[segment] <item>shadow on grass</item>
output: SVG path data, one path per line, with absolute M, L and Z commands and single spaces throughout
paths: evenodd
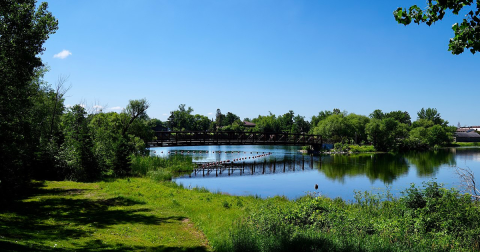
M 108 245 L 103 244 L 102 240 L 95 240 L 85 244 L 85 245 L 78 248 L 71 249 L 59 248 L 54 248 L 46 246 L 32 245 L 22 245 L 10 242 L 4 241 L 0 241 L 0 245 L 1 251 L 49 251 L 53 250 L 58 251 L 143 251 L 176 252 L 203 252 L 207 251 L 205 247 L 189 247 L 183 248 L 175 247 L 157 246 L 153 247 L 133 246 L 126 246 L 122 244 Z
M 54 249 L 42 244 L 49 242 L 69 240 L 91 236 L 96 229 L 104 229 L 116 224 L 133 224 L 154 225 L 185 220 L 184 216 L 173 216 L 166 218 L 160 218 L 153 215 L 149 215 L 150 209 L 140 207 L 146 203 L 122 197 L 117 197 L 106 199 L 87 199 L 80 197 L 90 193 L 88 189 L 44 189 L 43 184 L 39 183 L 30 191 L 30 198 L 41 197 L 38 201 L 26 201 L 18 200 L 0 208 L 0 251 L 43 251 Z M 205 247 L 169 247 L 161 246 L 153 247 L 131 246 L 123 244 L 106 244 L 101 240 L 91 240 L 72 249 L 54 248 L 58 251 L 104 251 L 109 250 L 132 251 L 140 250 L 147 251 L 206 251 Z M 137 205 L 141 206 L 134 209 L 125 210 L 121 209 L 111 209 L 111 207 L 123 206 L 123 207 Z M 74 196 L 72 197 L 57 197 L 59 196 Z

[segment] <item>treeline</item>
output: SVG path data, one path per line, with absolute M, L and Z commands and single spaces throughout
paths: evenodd
M 152 122 L 145 113 L 149 105 L 146 100 L 132 100 L 121 113 L 88 113 L 81 104 L 66 109 L 64 103 L 64 96 L 68 89 L 64 86 L 65 78 L 60 78 L 56 86 L 52 88 L 49 84 L 43 81 L 43 76 L 48 69 L 44 66 L 39 55 L 44 51 L 43 44 L 58 28 L 58 21 L 47 9 L 47 3 L 40 4 L 37 9 L 34 0 L 11 1 L 7 0 L 0 5 L 0 154 L 0 201 L 16 197 L 29 183 L 31 179 L 94 180 L 106 177 L 123 176 L 130 173 L 130 160 L 133 154 L 146 154 L 147 142 L 153 138 Z
M 372 144 L 377 151 L 394 151 L 427 149 L 439 145 L 451 144 L 456 127 L 448 125 L 448 121 L 443 120 L 435 108 L 420 109 L 417 114 L 417 120 L 412 122 L 409 113 L 405 111 L 392 111 L 386 113 L 380 110 L 373 111 L 369 116 L 359 115 L 337 109 L 321 111 L 318 115 L 312 117 L 310 121 L 305 120 L 305 116 L 297 115 L 291 110 L 287 113 L 277 116 L 271 113 L 265 116 L 260 115 L 254 119 L 245 118 L 242 122 L 239 116 L 231 112 L 224 114 L 218 109 L 214 120 L 210 120 L 205 116 L 192 113 L 192 108 L 185 109 L 185 105 L 181 104 L 178 110 L 172 111 L 170 116 L 166 122 L 156 121 L 157 125 L 163 125 L 164 129 L 168 129 L 176 131 L 245 131 L 279 133 L 285 132 L 290 133 L 304 133 L 320 135 L 329 141 L 334 143 L 363 145 Z M 256 125 L 252 127 L 246 126 L 244 122 L 251 122 Z
M 271 113 L 266 116 L 259 115 L 258 117 L 253 119 L 245 118 L 241 121 L 239 116 L 231 112 L 227 112 L 227 114 L 223 114 L 220 109 L 217 109 L 215 119 L 210 120 L 209 118 L 203 115 L 193 114 L 194 109 L 190 107 L 186 108 L 185 104 L 181 104 L 177 110 L 170 112 L 170 116 L 166 122 L 162 122 L 157 119 L 153 119 L 157 127 L 174 131 L 242 131 L 265 132 L 281 132 L 296 133 L 309 132 L 310 128 L 310 123 L 305 120 L 303 116 L 297 115 L 291 110 L 287 113 L 278 117 Z M 255 124 L 255 127 L 251 127 L 245 126 L 244 122 L 251 122 Z

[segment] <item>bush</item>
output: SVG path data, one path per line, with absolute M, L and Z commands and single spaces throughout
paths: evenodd
M 333 200 L 322 197 L 307 196 L 285 204 L 279 204 L 272 199 L 265 200 L 257 211 L 234 226 L 230 236 L 230 241 L 219 247 L 218 251 L 478 251 L 480 243 L 480 210 L 477 202 L 472 202 L 470 195 L 461 195 L 455 189 L 447 190 L 435 182 L 428 182 L 420 189 L 413 185 L 404 191 L 402 198 L 396 199 L 389 194 L 385 196 L 356 192 L 356 202 L 347 203 L 340 199 Z
M 374 152 L 376 151 L 373 145 L 366 145 L 362 146 L 356 145 L 350 145 L 349 147 L 350 151 L 354 153 L 369 152 Z
M 139 176 L 146 176 L 151 178 L 157 181 L 163 181 L 172 179 L 174 175 L 184 172 L 192 172 L 193 170 L 192 158 L 190 156 L 176 155 L 171 156 L 166 158 L 155 156 L 142 156 L 136 155 L 131 157 L 131 164 L 132 174 Z

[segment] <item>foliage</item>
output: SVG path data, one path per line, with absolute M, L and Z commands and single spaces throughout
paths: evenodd
M 431 122 L 435 125 L 440 125 L 444 126 L 448 125 L 448 121 L 444 121 L 441 117 L 440 115 L 435 108 L 427 108 L 426 111 L 423 107 L 417 114 L 418 115 L 418 119 L 423 120 L 421 119 L 426 120 Z
M 352 114 L 342 113 L 332 113 L 332 114 L 326 117 L 319 122 L 317 126 L 313 128 L 313 133 L 321 135 L 321 136 L 334 142 L 346 142 L 353 141 L 357 143 L 366 140 L 367 136 L 365 132 L 365 125 L 369 122 L 369 118 L 351 113 Z
M 356 145 L 349 145 L 349 147 L 350 151 L 354 153 L 371 152 L 376 152 L 376 150 L 373 145 L 362 145 L 364 146 Z
M 270 114 L 266 116 L 259 115 L 257 118 L 252 119 L 252 122 L 256 124 L 254 131 L 259 132 L 281 132 L 281 128 L 280 124 L 275 115 L 270 112 Z
M 443 19 L 447 11 L 450 10 L 453 14 L 458 15 L 463 10 L 468 12 L 463 20 L 461 24 L 456 23 L 452 26 L 455 36 L 449 41 L 449 51 L 457 55 L 463 53 L 465 49 L 469 49 L 472 54 L 476 52 L 480 51 L 480 4 L 477 0 L 475 5 L 473 0 L 451 0 L 447 1 L 429 1 L 426 10 L 423 10 L 416 5 L 414 5 L 408 8 L 398 8 L 393 13 L 396 21 L 400 24 L 409 25 L 412 21 L 418 24 L 425 23 L 429 26 L 438 21 Z
M 176 155 L 165 158 L 160 157 L 156 156 L 144 156 L 134 155 L 131 160 L 132 174 L 139 176 L 147 176 L 157 181 L 162 181 L 171 180 L 174 175 L 185 172 L 192 172 L 193 170 L 192 158 L 190 156 Z
M 55 164 L 58 169 L 59 177 L 71 180 L 91 180 L 99 177 L 99 173 L 93 153 L 93 140 L 89 131 L 88 124 L 87 113 L 85 109 L 79 105 L 75 105 L 68 110 L 69 111 L 62 116 L 62 121 L 61 126 L 63 130 L 64 139 L 57 157 L 57 163 Z
M 324 111 L 320 111 L 318 115 L 316 116 L 312 116 L 311 120 L 310 122 L 312 126 L 311 131 L 313 131 L 314 127 L 316 127 L 320 121 L 324 120 L 325 119 L 329 116 L 333 114 L 333 112 L 331 111 L 326 110 Z
M 13 196 L 30 178 L 33 170 L 35 153 L 38 153 L 38 141 L 35 130 L 40 121 L 33 121 L 40 119 L 35 114 L 35 104 L 38 100 L 37 93 L 42 92 L 41 87 L 36 80 L 43 65 L 40 56 L 45 49 L 42 44 L 58 29 L 58 23 L 54 16 L 47 10 L 48 3 L 40 3 L 37 8 L 34 0 L 27 0 L 19 1 L 5 0 L 0 5 L 0 143 L 0 192 L 7 197 Z
M 322 197 L 304 197 L 291 204 L 273 204 L 267 200 L 260 209 L 236 225 L 231 234 L 231 251 L 240 251 L 244 249 L 251 251 L 407 251 L 469 251 L 479 249 L 479 239 L 480 229 L 477 225 L 480 219 L 480 214 L 477 204 L 471 201 L 469 195 L 461 195 L 457 191 L 444 189 L 434 182 L 428 182 L 423 188 L 411 187 L 403 192 L 404 196 L 399 199 L 394 198 L 387 192 L 386 196 L 356 192 L 356 203 L 347 203 L 338 198 L 334 200 Z
M 405 138 L 408 134 L 408 126 L 395 120 L 395 119 L 390 117 L 386 117 L 383 119 L 372 119 L 366 126 L 365 130 L 368 135 L 368 139 L 373 142 L 375 149 L 381 151 L 399 150 L 400 141 Z
M 197 114 L 192 116 L 193 109 L 191 107 L 185 108 L 185 104 L 180 104 L 178 110 L 172 111 L 170 112 L 170 116 L 168 119 L 168 124 L 169 128 L 175 131 L 205 131 L 210 129 L 211 124 L 209 119 L 205 116 Z

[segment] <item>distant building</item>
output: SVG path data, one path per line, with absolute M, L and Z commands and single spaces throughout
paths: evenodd
M 476 130 L 464 127 L 460 127 L 462 128 L 457 128 L 456 132 L 471 132 Z
M 256 124 L 251 122 L 245 121 L 243 123 L 244 128 L 245 127 L 255 127 L 256 125 Z
M 457 128 L 457 132 L 460 131 L 465 131 L 472 130 L 479 131 L 480 133 L 480 126 L 471 126 L 467 127 L 461 127 Z
M 455 134 L 454 141 L 457 142 L 480 142 L 480 136 L 477 132 L 472 129 L 469 130 L 471 131 L 457 131 Z

